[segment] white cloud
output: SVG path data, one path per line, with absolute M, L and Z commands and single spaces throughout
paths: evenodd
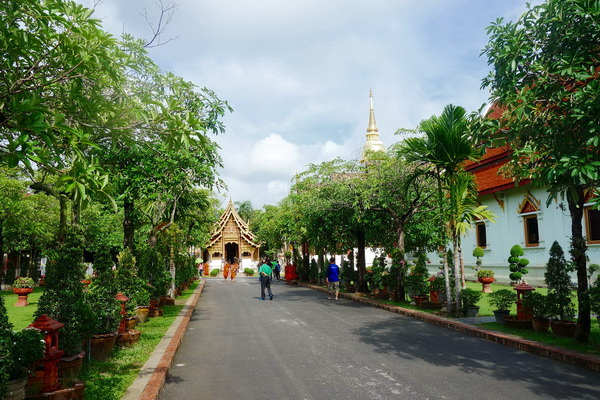
M 306 165 L 340 157 L 348 159 L 359 157 L 368 121 L 369 87 L 373 86 L 375 111 L 382 141 L 387 146 L 400 139 L 392 134 L 399 128 L 414 128 L 422 120 L 440 112 L 449 103 L 461 105 L 471 111 L 477 110 L 489 97 L 479 89 L 481 80 L 489 70 L 485 58 L 478 56 L 488 39 L 484 28 L 499 17 L 514 21 L 525 9 L 526 0 L 511 0 L 491 2 L 464 0 L 429 0 L 425 2 L 410 0 L 302 0 L 292 1 L 270 0 L 177 0 L 178 8 L 162 36 L 163 40 L 179 37 L 165 45 L 148 50 L 159 65 L 197 84 L 214 90 L 219 97 L 229 101 L 235 112 L 223 118 L 228 132 L 215 138 L 221 147 L 225 165 L 221 174 L 234 201 L 250 200 L 255 208 L 277 203 L 287 192 L 292 177 Z M 151 31 L 141 14 L 146 8 L 151 21 L 158 17 L 155 1 L 147 0 L 103 0 L 94 16 L 104 18 L 104 27 L 118 36 L 123 30 L 148 39 Z M 79 0 L 84 5 L 91 6 L 95 0 Z

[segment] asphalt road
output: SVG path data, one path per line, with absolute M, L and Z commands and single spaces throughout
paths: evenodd
M 403 316 L 346 300 L 327 300 L 325 294 L 306 288 L 288 286 L 282 281 L 273 283 L 274 300 L 259 301 L 259 279 L 242 277 L 236 282 L 208 279 L 161 395 L 162 400 L 230 399 L 239 400 L 272 399 L 518 399 L 600 399 L 600 374 L 520 351 Z

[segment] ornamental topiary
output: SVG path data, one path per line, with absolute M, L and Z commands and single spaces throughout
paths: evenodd
M 484 256 L 484 250 L 480 247 L 475 247 L 472 254 L 475 258 L 476 256 L 476 271 L 478 271 L 482 263 L 480 258 Z
M 468 288 L 461 290 L 461 299 L 463 307 L 463 308 L 476 306 L 476 303 L 481 299 L 482 293 L 479 291 L 472 289 Z
M 524 254 L 523 248 L 518 245 L 514 245 L 510 251 L 510 256 L 508 259 L 510 272 L 509 277 L 513 282 L 520 283 L 523 276 L 529 272 L 526 268 L 529 263 L 528 259 L 522 257 Z
M 219 274 L 220 270 L 217 268 L 214 269 L 210 271 L 210 275 L 211 277 L 215 277 Z
M 572 321 L 575 316 L 575 310 L 572 298 L 572 282 L 569 273 L 573 271 L 573 264 L 566 261 L 562 248 L 556 240 L 550 250 L 550 256 L 544 276 L 548 289 L 548 300 L 551 306 L 552 315 L 560 321 Z
M 85 296 L 93 314 L 93 327 L 92 334 L 108 334 L 116 332 L 121 318 L 120 313 L 120 303 L 115 297 L 118 291 L 115 282 L 114 272 L 112 268 L 114 264 L 108 248 L 102 248 L 96 253 L 93 266 L 96 275 L 88 287 L 88 291 Z
M 136 259 L 132 254 L 128 247 L 121 251 L 117 257 L 118 261 L 118 266 L 115 274 L 117 290 L 129 298 L 126 305 L 127 312 L 130 317 L 135 316 L 137 306 L 148 306 L 150 302 L 150 294 L 146 288 L 147 284 L 141 279 L 137 275 Z
M 83 286 L 81 282 L 85 277 L 83 259 L 83 236 L 78 228 L 73 227 L 65 236 L 64 243 L 59 244 L 57 248 L 48 253 L 48 259 L 44 292 L 40 298 L 35 317 L 46 314 L 51 318 L 65 324 L 59 332 L 59 347 L 65 351 L 65 357 L 79 354 L 82 350 L 82 341 L 90 332 L 93 325 L 91 311 L 88 304 L 84 299 Z

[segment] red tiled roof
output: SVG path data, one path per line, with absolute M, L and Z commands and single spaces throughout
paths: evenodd
M 500 173 L 500 169 L 509 161 L 512 150 L 507 146 L 493 148 L 488 148 L 483 158 L 476 162 L 469 163 L 465 166 L 465 170 L 474 174 L 478 189 L 479 195 L 489 194 L 514 187 L 515 183 L 513 179 L 504 176 Z M 529 183 L 529 179 L 519 182 L 519 186 Z

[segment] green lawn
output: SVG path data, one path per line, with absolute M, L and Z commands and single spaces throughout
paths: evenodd
M 149 318 L 146 323 L 142 325 L 138 324 L 136 328 L 142 332 L 140 341 L 130 348 L 116 348 L 111 357 L 102 362 L 93 360 L 84 363 L 80 379 L 86 383 L 85 396 L 86 400 L 117 400 L 121 398 L 127 388 L 137 376 L 140 369 L 152 353 L 183 307 L 179 305 L 163 307 L 164 316 L 155 318 Z M 33 293 L 29 295 L 29 306 L 23 307 L 14 307 L 18 297 L 13 293 L 5 291 L 0 293 L 4 298 L 8 316 L 15 329 L 24 329 L 33 321 L 33 315 L 36 309 L 39 298 L 43 292 L 43 288 L 36 288 Z M 189 298 L 199 283 L 197 280 L 177 299 L 178 303 Z
M 0 294 L 3 297 L 9 320 L 13 325 L 15 330 L 20 330 L 25 328 L 33 322 L 33 316 L 36 310 L 39 299 L 43 292 L 43 288 L 36 287 L 32 293 L 28 297 L 29 306 L 23 307 L 16 307 L 14 306 L 17 301 L 18 296 L 11 291 L 2 291 Z

